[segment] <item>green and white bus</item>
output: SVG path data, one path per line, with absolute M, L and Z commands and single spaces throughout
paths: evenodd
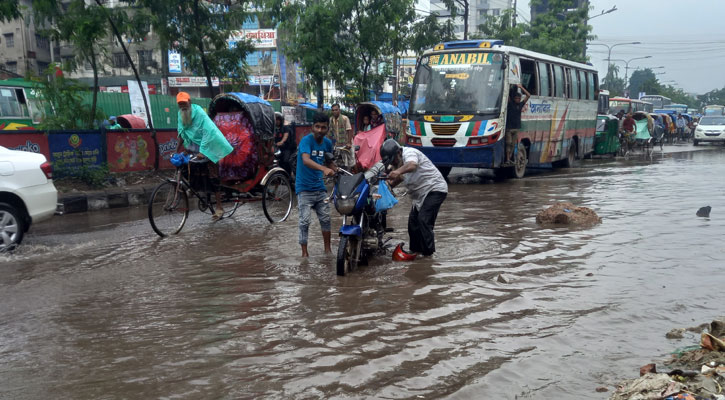
M 11 79 L 7 80 L 0 80 L 0 130 L 16 130 L 33 129 L 42 121 L 43 111 L 42 105 L 35 95 L 34 83 L 21 79 Z
M 503 174 L 520 178 L 524 176 L 527 165 L 552 165 L 565 167 L 573 164 L 575 159 L 589 155 L 593 150 L 597 116 L 598 88 L 597 70 L 592 66 L 505 45 L 501 40 L 468 40 L 440 44 L 420 57 L 417 65 L 409 111 L 409 132 L 406 136 L 406 144 L 419 149 L 431 159 L 444 175 L 453 167 L 487 168 Z M 514 167 L 504 166 L 505 148 L 505 129 L 509 96 L 518 83 L 532 95 L 522 111 Z

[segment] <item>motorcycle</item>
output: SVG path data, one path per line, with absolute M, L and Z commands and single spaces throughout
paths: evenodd
M 332 197 L 335 208 L 343 217 L 336 265 L 337 275 L 342 276 L 357 268 L 358 264 L 366 264 L 369 257 L 385 252 L 383 236 L 386 231 L 385 211 L 376 212 L 376 202 L 381 196 L 375 193 L 375 189 L 371 183 L 375 179 L 386 179 L 376 177 L 374 173 L 362 173 L 352 174 L 340 168 L 333 190 Z

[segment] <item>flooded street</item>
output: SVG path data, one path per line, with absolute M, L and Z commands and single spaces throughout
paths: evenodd
M 640 366 L 665 357 L 676 348 L 697 343 L 695 333 L 687 333 L 684 340 L 667 340 L 664 334 L 672 328 L 695 326 L 724 314 L 722 289 L 725 282 L 725 149 L 712 147 L 705 150 L 612 160 L 587 160 L 572 170 L 534 172 L 525 179 L 494 183 L 471 175 L 455 175 L 436 226 L 437 255 L 405 264 L 380 257 L 343 279 L 335 275 L 333 255 L 323 255 L 317 221 L 311 229 L 310 260 L 299 259 L 296 210 L 285 224 L 269 225 L 259 203 L 242 206 L 233 219 L 212 223 L 207 215 L 193 213 L 180 235 L 163 240 L 155 236 L 142 208 L 62 216 L 34 228 L 20 252 L 0 257 L 0 398 L 276 399 L 359 398 L 382 399 L 436 398 L 469 399 L 606 399 L 620 379 L 635 377 Z M 543 228 L 535 223 L 536 212 L 558 200 L 593 208 L 604 220 L 591 229 Z M 396 239 L 405 240 L 410 200 L 406 196 L 388 217 Z M 711 218 L 695 217 L 698 207 L 712 205 Z M 594 392 L 598 386 L 608 386 L 609 393 Z M 333 222 L 339 227 L 341 219 L 333 209 Z

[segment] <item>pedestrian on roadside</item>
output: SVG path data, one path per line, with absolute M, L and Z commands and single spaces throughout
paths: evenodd
M 333 176 L 337 167 L 332 162 L 327 163 L 325 159 L 325 153 L 332 153 L 333 147 L 331 140 L 326 137 L 329 129 L 329 115 L 319 112 L 314 115 L 313 120 L 312 132 L 301 139 L 298 147 L 295 189 L 298 200 L 299 214 L 299 242 L 302 252 L 302 257 L 308 257 L 308 233 L 313 209 L 316 213 L 321 227 L 325 253 L 331 253 L 331 227 L 329 203 L 326 201 L 327 193 L 322 176 Z
M 521 127 L 521 114 L 524 107 L 530 96 L 529 92 L 519 83 L 517 86 L 526 96 L 523 100 L 520 92 L 514 88 L 510 92 L 514 95 L 509 97 L 509 101 L 507 109 L 506 129 L 505 138 L 505 164 L 509 165 L 513 164 L 513 159 L 512 157 L 514 149 L 517 145 L 518 141 L 518 133 Z
M 294 135 L 290 126 L 284 124 L 285 121 L 282 113 L 276 111 L 275 116 L 275 145 L 281 151 L 279 162 L 280 167 L 281 167 L 290 174 L 292 173 L 291 168 L 291 157 L 293 156 L 296 147 Z
M 110 125 L 108 129 L 113 130 L 123 129 L 121 125 L 119 123 L 118 125 L 117 118 L 114 116 L 110 116 L 109 119 Z
M 393 139 L 387 139 L 380 148 L 380 155 L 386 168 L 394 168 L 388 175 L 388 183 L 393 187 L 402 183 L 406 186 L 413 202 L 408 221 L 409 247 L 412 252 L 430 256 L 435 252 L 435 239 L 433 230 L 440 208 L 448 193 L 448 187 L 442 175 L 432 162 L 419 150 L 409 147 L 402 147 Z
M 685 139 L 684 135 L 686 126 L 686 122 L 684 118 L 681 114 L 678 114 L 677 121 L 676 119 L 677 135 L 679 140 L 684 141 Z
M 184 146 L 187 151 L 193 153 L 197 159 L 207 159 L 211 162 L 207 162 L 209 178 L 219 178 L 218 162 L 233 151 L 233 148 L 202 107 L 196 104 L 191 104 L 189 94 L 185 92 L 179 92 L 177 96 L 178 114 L 178 135 L 180 139 L 176 149 L 178 154 Z M 212 217 L 215 222 L 223 217 L 223 212 L 220 187 L 215 191 L 216 205 L 216 210 Z
M 330 135 L 334 145 L 336 146 L 349 148 L 352 142 L 353 134 L 352 127 L 349 118 L 341 113 L 340 105 L 336 103 L 331 106 L 332 112 L 332 116 L 330 119 Z

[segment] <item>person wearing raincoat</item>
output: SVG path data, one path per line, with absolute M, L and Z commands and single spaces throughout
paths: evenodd
M 178 154 L 181 150 L 182 144 L 188 151 L 194 153 L 198 159 L 208 158 L 211 162 L 207 163 L 209 167 L 209 174 L 210 178 L 218 177 L 218 162 L 234 150 L 221 132 L 209 117 L 201 106 L 191 103 L 189 94 L 185 92 L 179 92 L 177 96 L 177 104 L 179 108 L 178 117 L 178 135 L 180 139 L 176 149 Z M 221 193 L 218 189 L 215 193 L 217 205 L 215 213 L 212 217 L 215 221 L 221 219 L 223 212 L 221 204 Z

